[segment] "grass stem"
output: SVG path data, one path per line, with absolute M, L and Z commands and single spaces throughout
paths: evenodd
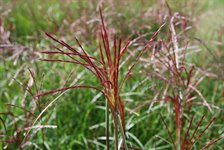
M 121 135 L 123 139 L 123 144 L 125 148 L 125 150 L 128 150 L 128 147 L 126 141 L 125 133 L 123 128 L 121 119 L 119 114 L 117 114 L 118 122 L 121 134 Z
M 118 119 L 116 114 L 115 113 L 114 126 L 114 133 L 115 141 L 114 146 L 115 144 L 115 150 L 118 150 L 118 128 L 117 123 L 118 125 Z
M 106 101 L 106 115 L 105 119 L 106 123 L 106 131 L 105 129 L 106 135 L 106 144 L 107 150 L 109 150 L 109 139 L 110 141 L 109 136 L 109 106 L 107 100 Z

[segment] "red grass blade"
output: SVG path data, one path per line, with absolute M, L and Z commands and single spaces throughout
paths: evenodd
M 101 34 L 102 37 L 105 50 L 107 59 L 108 61 L 108 67 L 109 65 L 111 72 L 112 70 L 112 60 L 110 52 L 110 48 L 108 36 L 105 26 L 102 13 L 101 9 L 100 8 L 100 13 L 101 21 L 102 25 Z
M 91 60 L 84 49 L 83 48 L 81 44 L 80 43 L 77 38 L 76 39 L 75 37 L 76 41 L 83 52 L 85 54 L 86 58 L 86 62 L 90 64 L 89 65 L 93 67 L 96 73 L 98 78 L 100 79 L 101 83 L 103 82 L 101 81 L 104 81 L 103 77 L 100 71 L 99 70 L 99 69 Z
M 209 123 L 208 125 L 207 123 L 207 125 L 204 129 L 198 136 L 194 141 L 192 144 L 192 148 L 193 146 L 197 141 L 204 133 L 210 126 L 217 118 L 215 116 Z
M 222 136 L 217 139 L 209 141 L 203 148 L 200 149 L 203 150 L 204 150 L 212 145 L 213 145 L 217 142 L 223 139 L 224 139 L 224 136 Z
M 54 90 L 53 90 L 46 92 L 40 93 L 34 96 L 35 97 L 46 96 L 47 95 L 54 94 L 59 92 L 64 91 L 71 89 L 83 88 L 87 88 L 94 89 L 100 92 L 105 95 L 103 91 L 98 88 L 94 86 L 81 85 L 79 86 L 74 86 L 66 87 Z
M 192 115 L 189 126 L 188 127 L 187 131 L 182 141 L 182 144 L 181 149 L 184 150 L 185 150 L 185 143 L 187 140 L 187 136 L 188 138 L 189 131 L 192 125 L 192 120 L 193 122 L 194 115 Z
M 175 143 L 172 137 L 171 133 L 168 128 L 168 127 L 163 118 L 160 112 L 160 117 L 162 121 L 165 126 L 171 141 L 173 145 L 175 150 L 177 150 Z
M 127 79 L 135 65 L 136 65 L 140 58 L 146 50 L 148 46 L 155 38 L 158 34 L 159 32 L 165 24 L 166 23 L 162 24 L 158 30 L 153 34 L 150 40 L 148 40 L 148 41 L 141 52 L 140 53 L 135 60 L 134 64 L 132 65 L 126 74 L 122 82 L 121 81 L 120 89 L 121 89 L 123 85 L 125 80 L 127 80 Z
M 40 59 L 38 60 L 44 61 L 53 62 L 57 62 L 68 63 L 79 64 L 85 66 L 90 66 L 90 65 L 86 63 L 82 63 L 77 61 L 63 60 L 57 59 Z
M 128 41 L 128 42 L 122 50 L 121 50 L 119 59 L 120 61 L 120 59 L 126 51 L 129 46 L 130 46 L 130 41 Z
M 192 143 L 192 139 L 193 139 L 195 134 L 197 131 L 205 116 L 205 114 L 204 114 L 199 122 L 194 130 L 194 131 L 190 139 L 187 144 L 188 145 L 190 145 Z
M 63 54 L 68 56 L 69 55 L 78 55 L 73 52 L 66 52 L 61 50 L 59 51 L 43 51 L 40 53 L 52 55 L 53 53 L 53 55 L 56 54 Z M 91 59 L 95 60 L 97 59 L 91 56 L 87 56 Z M 85 57 L 85 55 L 81 55 L 79 56 Z M 60 49 L 56 47 L 54 47 L 57 49 Z

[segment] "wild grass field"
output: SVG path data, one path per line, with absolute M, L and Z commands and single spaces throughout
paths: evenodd
M 224 0 L 181 0 L 126 0 L 122 1 L 116 0 L 44 0 L 0 0 L 0 149 L 12 149 L 81 150 L 121 149 L 138 150 L 224 150 L 224 36 Z

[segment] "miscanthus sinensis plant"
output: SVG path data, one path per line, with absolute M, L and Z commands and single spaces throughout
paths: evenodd
M 120 131 L 120 134 L 123 140 L 123 148 L 128 149 L 128 146 L 126 142 L 125 127 L 125 120 L 124 116 L 125 106 L 123 101 L 120 97 L 120 93 L 122 89 L 123 84 L 130 74 L 132 70 L 150 44 L 155 38 L 164 24 L 157 30 L 147 42 L 141 51 L 136 57 L 135 61 L 128 69 L 126 74 L 119 80 L 119 72 L 121 68 L 120 64 L 122 57 L 132 43 L 132 41 L 123 44 L 121 39 L 118 40 L 116 33 L 114 33 L 112 42 L 110 41 L 109 34 L 105 25 L 102 13 L 100 10 L 101 22 L 101 30 L 100 35 L 101 39 L 99 43 L 99 47 L 100 57 L 99 59 L 91 55 L 84 49 L 82 45 L 77 38 L 75 40 L 79 47 L 79 50 L 75 49 L 64 41 L 60 40 L 48 33 L 45 34 L 51 39 L 65 48 L 66 50 L 55 46 L 55 51 L 45 51 L 41 53 L 52 55 L 63 55 L 67 56 L 68 60 L 52 59 L 41 59 L 42 61 L 57 62 L 69 63 L 82 66 L 90 72 L 98 79 L 100 86 L 85 85 L 81 85 L 66 87 L 46 92 L 39 93 L 34 97 L 37 99 L 43 96 L 52 94 L 64 91 L 69 89 L 73 89 L 86 88 L 94 89 L 101 92 L 105 96 L 106 100 L 106 141 L 107 149 L 111 148 L 110 147 L 109 142 L 109 109 L 112 115 L 114 127 L 114 135 L 115 139 L 114 144 L 115 149 L 118 149 L 118 131 Z

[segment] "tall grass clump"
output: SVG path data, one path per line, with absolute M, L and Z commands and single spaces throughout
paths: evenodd
M 186 17 L 178 13 L 174 13 L 170 12 L 168 20 L 169 21 L 167 39 L 160 39 L 154 43 L 152 51 L 150 52 L 151 56 L 141 60 L 146 64 L 142 66 L 149 72 L 142 72 L 147 75 L 152 82 L 157 82 L 160 86 L 158 90 L 154 90 L 155 92 L 153 99 L 151 102 L 141 105 L 141 107 L 149 106 L 148 113 L 151 113 L 153 106 L 158 102 L 162 109 L 164 107 L 170 115 L 174 114 L 174 118 L 170 120 L 173 125 L 175 121 L 175 127 L 170 129 L 163 116 L 162 111 L 159 115 L 168 133 L 171 142 L 174 150 L 189 150 L 193 149 L 198 141 L 209 127 L 212 125 L 217 118 L 217 116 L 213 117 L 213 108 L 217 108 L 209 103 L 198 88 L 200 84 L 204 79 L 206 77 L 212 76 L 207 70 L 202 71 L 200 67 L 188 62 L 188 57 L 200 51 L 199 46 L 190 44 L 187 32 L 191 27 L 186 25 L 188 24 Z M 203 122 L 207 113 L 202 114 L 201 119 L 197 122 L 195 118 L 195 108 L 200 108 L 201 106 L 211 113 L 212 117 L 206 124 L 202 125 Z M 220 138 L 210 141 L 201 148 L 205 149 L 224 137 L 220 134 Z M 195 123 L 195 127 L 191 124 Z M 201 127 L 201 131 L 197 130 Z M 171 102 L 171 105 L 167 104 Z M 175 135 L 175 138 L 172 136 Z
M 81 65 L 89 71 L 97 78 L 99 82 L 99 86 L 83 85 L 72 86 L 46 92 L 40 93 L 35 96 L 37 99 L 43 96 L 56 93 L 70 89 L 84 88 L 88 88 L 97 90 L 101 92 L 105 96 L 106 100 L 106 140 L 107 150 L 110 147 L 109 142 L 109 109 L 112 115 L 114 127 L 114 135 L 115 139 L 114 144 L 114 148 L 118 150 L 118 130 L 120 130 L 120 134 L 123 140 L 123 148 L 128 149 L 126 141 L 125 130 L 125 119 L 124 115 L 125 106 L 123 101 L 120 97 L 120 91 L 122 90 L 122 86 L 124 82 L 128 77 L 134 67 L 143 53 L 144 53 L 148 46 L 154 39 L 159 32 L 162 26 L 152 35 L 151 39 L 147 41 L 146 45 L 144 47 L 135 59 L 135 63 L 130 66 L 125 76 L 119 81 L 120 62 L 122 57 L 127 50 L 131 42 L 128 42 L 123 46 L 121 39 L 117 40 L 116 32 L 113 36 L 113 42 L 110 41 L 109 34 L 105 25 L 102 13 L 100 10 L 101 22 L 101 28 L 100 35 L 102 41 L 99 41 L 99 45 L 100 59 L 95 58 L 95 57 L 90 55 L 83 47 L 76 37 L 76 41 L 79 47 L 79 50 L 73 48 L 65 42 L 61 40 L 58 40 L 50 34 L 46 33 L 48 37 L 68 50 L 68 51 L 55 46 L 56 51 L 45 51 L 41 53 L 52 55 L 65 55 L 70 60 L 50 59 L 40 59 L 43 61 L 68 63 Z

